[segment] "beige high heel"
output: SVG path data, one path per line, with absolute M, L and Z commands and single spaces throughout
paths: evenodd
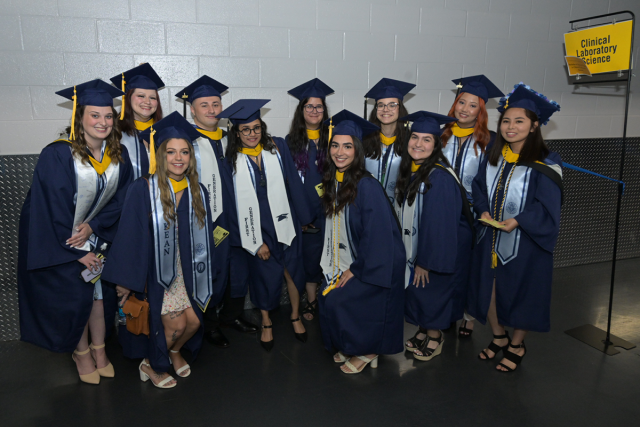
M 97 369 L 89 374 L 79 374 L 81 381 L 90 384 L 98 385 L 100 382 L 100 376 Z M 76 349 L 73 353 L 72 356 L 73 361 L 77 364 L 76 358 L 75 356 L 85 355 L 90 352 L 90 347 L 86 350 L 79 353 Z
M 188 377 L 191 373 L 191 369 L 189 364 L 187 364 L 182 367 L 176 370 L 174 365 L 174 369 L 177 375 L 183 378 L 184 378 Z M 179 351 L 170 350 L 171 353 L 179 353 Z M 185 373 L 184 374 L 185 371 L 189 371 Z
M 114 368 L 111 362 L 109 362 L 109 363 L 106 367 L 102 368 L 97 368 L 97 371 L 100 376 L 103 377 L 113 378 L 115 375 Z M 96 346 L 95 347 L 92 343 L 88 346 L 90 350 L 94 350 L 101 349 L 105 347 L 105 346 L 104 342 L 102 345 Z M 92 353 L 92 357 L 96 363 L 96 368 L 97 366 L 96 358 L 94 358 Z
M 346 370 L 341 369 L 343 373 L 348 374 L 357 374 L 361 372 L 369 363 L 373 369 L 378 368 L 378 356 L 373 357 L 375 358 L 370 359 L 365 356 L 354 356 L 359 359 L 365 363 L 358 369 L 348 359 L 343 366 L 346 366 L 349 370 L 349 372 L 345 371 Z
M 155 387 L 163 389 L 167 389 L 175 387 L 178 383 L 168 384 L 168 383 L 175 379 L 171 376 L 169 376 L 157 384 L 152 380 L 150 381 Z M 145 365 L 151 369 L 150 364 L 145 362 L 144 358 L 139 366 L 140 379 L 144 382 L 150 380 L 149 375 L 142 370 L 142 366 Z

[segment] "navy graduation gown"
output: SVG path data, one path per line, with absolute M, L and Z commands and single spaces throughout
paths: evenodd
M 89 318 L 93 302 L 94 285 L 83 280 L 80 275 L 85 266 L 77 261 L 88 252 L 69 247 L 65 241 L 71 237 L 75 210 L 74 200 L 77 188 L 73 156 L 68 142 L 53 142 L 41 152 L 34 172 L 32 185 L 27 195 L 20 215 L 19 236 L 18 282 L 21 336 L 22 340 L 56 352 L 70 352 L 75 350 Z M 98 247 L 113 240 L 118 227 L 118 221 L 132 173 L 127 150 L 123 146 L 122 155 L 123 161 L 119 166 L 118 187 L 114 196 L 89 223 L 98 240 Z M 117 307 L 115 289 L 101 279 L 107 336 L 111 331 Z M 101 252 L 109 259 L 108 250 Z
M 405 252 L 399 228 L 388 199 L 379 182 L 374 177 L 366 176 L 359 180 L 356 199 L 349 207 L 347 230 L 355 257 L 350 269 L 354 276 L 343 287 L 334 289 L 324 296 L 319 292 L 320 322 L 325 348 L 330 351 L 334 348 L 346 354 L 354 355 L 377 354 L 391 354 L 403 351 L 403 325 Z M 323 279 L 323 289 L 328 284 Z
M 133 129 L 133 136 L 123 132 L 122 135 L 121 145 L 133 148 L 136 151 L 129 156 L 129 163 L 132 168 L 132 172 L 133 180 L 148 174 L 149 168 L 149 153 L 143 141 L 139 137 L 140 132 L 136 129 Z
M 472 239 L 471 229 L 462 210 L 462 201 L 458 183 L 449 172 L 435 168 L 429 177 L 431 187 L 422 198 L 423 205 L 421 218 L 419 219 L 418 250 L 415 264 L 428 271 L 429 283 L 424 287 L 417 287 L 412 284 L 413 274 L 406 289 L 405 314 L 407 322 L 428 329 L 447 329 L 451 322 L 462 318 L 464 310 L 463 302 L 467 289 Z
M 268 200 L 267 187 L 258 185 L 256 189 L 259 206 L 263 242 L 269 247 L 270 257 L 266 262 L 244 250 L 244 264 L 248 271 L 248 278 L 251 300 L 254 305 L 262 310 L 273 310 L 279 306 L 284 280 L 284 271 L 286 267 L 293 280 L 299 292 L 303 292 L 306 282 L 302 262 L 302 252 L 301 225 L 311 223 L 312 217 L 302 183 L 299 177 L 287 145 L 282 138 L 273 138 L 278 148 L 282 162 L 284 179 L 295 229 L 296 236 L 288 247 L 277 240 L 277 236 Z M 250 161 L 255 177 L 261 177 L 261 171 L 254 162 Z M 238 240 L 239 245 L 239 232 L 237 228 Z M 250 188 L 245 191 L 254 190 Z
M 504 265 L 499 261 L 496 269 L 491 269 L 492 230 L 489 226 L 473 253 L 468 300 L 468 312 L 484 324 L 487 318 L 494 278 L 496 289 L 496 305 L 498 320 L 502 325 L 537 332 L 546 332 L 550 330 L 550 307 L 553 265 L 553 252 L 559 233 L 561 202 L 561 193 L 559 188 L 551 179 L 532 169 L 524 210 L 515 217 L 522 231 L 517 257 Z M 494 202 L 488 199 L 486 184 L 487 159 L 485 159 L 473 183 L 474 208 L 478 217 L 484 212 L 489 212 L 489 204 Z M 553 162 L 562 165 L 560 156 L 552 151 L 547 158 Z M 513 165 L 507 164 L 502 175 L 507 177 Z
M 316 186 L 322 183 L 322 172 L 318 172 L 317 159 L 316 161 L 318 150 L 315 143 L 308 141 L 308 163 L 304 173 L 303 187 L 311 210 L 314 217 L 313 222 L 313 226 L 321 230 L 315 234 L 309 233 L 302 233 L 303 263 L 306 283 L 320 283 L 322 280 L 322 270 L 320 264 L 322 254 L 323 242 L 323 230 L 325 223 L 325 216 L 321 198 L 316 190 Z M 285 140 L 288 142 L 288 134 Z
M 126 326 L 119 327 L 119 339 L 125 356 L 133 359 L 148 358 L 153 369 L 157 372 L 167 372 L 169 368 L 169 359 L 161 313 L 165 289 L 158 282 L 156 274 L 154 233 L 151 218 L 151 206 L 148 181 L 143 177 L 135 181 L 129 188 L 123 209 L 118 232 L 112 246 L 114 254 L 106 265 L 103 274 L 103 279 L 129 289 L 141 300 L 145 298 L 144 294 L 146 285 L 150 312 L 150 336 L 142 335 L 133 335 L 126 330 Z M 178 222 L 178 237 L 181 263 L 186 291 L 193 309 L 201 322 L 199 330 L 183 347 L 191 350 L 194 360 L 201 346 L 204 332 L 203 325 L 203 313 L 193 298 L 193 280 L 189 216 L 190 194 L 185 190 L 177 208 Z M 219 294 L 221 285 L 214 276 L 213 291 L 214 295 Z M 207 220 L 211 226 L 209 203 L 205 201 L 207 213 Z M 210 255 L 214 253 L 214 242 L 210 239 Z M 212 265 L 215 266 L 215 259 L 212 255 Z M 210 302 L 208 309 L 215 309 Z M 209 197 L 205 189 L 205 196 Z

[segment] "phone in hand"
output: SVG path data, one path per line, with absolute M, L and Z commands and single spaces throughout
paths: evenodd
M 101 254 L 96 255 L 102 262 L 100 267 L 96 270 L 91 270 L 87 268 L 82 271 L 80 276 L 86 283 L 95 282 L 96 280 L 101 274 L 104 267 L 104 263 L 106 262 L 106 258 Z

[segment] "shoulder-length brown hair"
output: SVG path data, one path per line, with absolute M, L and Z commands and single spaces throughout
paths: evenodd
M 162 141 L 162 143 L 156 151 L 156 175 L 158 179 L 158 183 L 163 211 L 163 218 L 169 223 L 172 221 L 177 221 L 177 208 L 174 204 L 171 195 L 172 189 L 168 182 L 166 154 L 166 147 L 169 140 Z M 191 143 L 187 142 L 189 148 L 190 156 L 189 165 L 185 175 L 189 181 L 191 200 L 192 206 L 198 221 L 200 228 L 204 227 L 206 219 L 206 209 L 201 196 L 197 170 L 197 163 Z
M 71 141 L 71 145 L 73 154 L 81 159 L 83 163 L 90 164 L 89 155 L 87 152 L 87 144 L 84 137 L 83 118 L 87 106 L 81 105 L 76 108 L 75 117 L 73 122 L 75 139 Z M 105 140 L 106 144 L 105 152 L 107 152 L 113 163 L 117 164 L 123 161 L 122 154 L 122 149 L 120 142 L 122 134 L 119 126 L 118 113 L 112 106 L 113 124 L 112 130 Z M 66 139 L 71 133 L 71 126 L 68 126 L 60 136 Z
M 488 126 L 488 114 L 484 100 L 478 96 L 478 103 L 479 109 L 478 114 L 474 128 L 473 136 L 475 141 L 474 146 L 474 151 L 476 155 L 478 155 L 477 148 L 479 147 L 482 153 L 484 153 L 486 146 L 490 143 L 491 135 Z M 455 122 L 446 123 L 442 136 L 441 134 L 442 148 L 446 147 L 448 141 L 452 134 L 452 128 Z M 462 91 L 456 98 L 448 114 L 449 117 L 455 117 L 455 107 L 464 93 Z
M 344 173 L 344 178 L 339 190 L 340 191 L 336 191 L 336 167 L 330 155 L 331 145 L 331 141 L 329 144 L 323 177 L 322 184 L 324 191 L 322 198 L 323 207 L 326 216 L 331 217 L 341 211 L 349 204 L 353 203 L 357 195 L 357 186 L 360 179 L 368 173 L 365 168 L 365 161 L 364 150 L 362 142 L 358 137 L 351 136 L 354 145 L 355 155 L 353 162 Z
M 380 132 L 374 132 L 363 138 L 363 142 L 365 149 L 365 154 L 366 158 L 379 159 L 382 154 Z M 396 140 L 393 145 L 394 151 L 396 155 L 400 156 L 402 152 L 410 134 L 407 129 L 407 122 L 405 121 L 397 120 L 394 135 L 396 136 Z M 377 116 L 377 102 L 369 115 L 369 121 L 380 127 L 383 126 Z M 399 118 L 407 116 L 408 112 L 404 104 L 402 99 L 398 99 L 398 116 Z
M 124 118 L 120 121 L 120 125 L 122 132 L 132 136 L 137 132 L 135 125 L 134 111 L 131 107 L 131 99 L 136 89 L 131 89 L 126 92 L 125 98 L 125 107 Z M 163 117 L 163 113 L 159 96 L 157 89 L 155 92 L 158 100 L 157 108 L 155 112 L 151 118 L 156 122 L 160 121 Z
M 550 151 L 542 136 L 539 119 L 535 113 L 524 108 L 525 114 L 532 122 L 533 132 L 529 133 L 520 152 L 518 162 L 528 162 L 543 161 L 549 155 Z M 500 130 L 500 126 L 506 112 L 506 109 L 500 116 L 498 123 L 498 132 L 494 143 L 488 153 L 488 161 L 491 165 L 496 166 L 502 153 L 502 150 L 506 142 L 503 138 Z M 538 122 L 537 126 L 534 122 Z

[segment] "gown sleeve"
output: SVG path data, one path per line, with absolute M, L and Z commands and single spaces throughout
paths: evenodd
M 536 175 L 536 184 L 533 202 L 524 207 L 524 211 L 515 217 L 518 222 L 519 226 L 531 239 L 543 249 L 548 252 L 553 252 L 559 233 L 561 202 L 561 192 L 559 187 L 552 180 L 541 173 L 534 171 L 531 173 Z M 562 165 L 560 157 L 557 153 L 550 153 L 548 159 L 557 164 Z
M 138 178 L 128 189 L 119 223 L 118 229 L 102 274 L 103 279 L 137 292 L 143 292 L 147 280 L 151 232 L 149 224 L 149 216 L 151 207 L 148 184 L 145 178 Z
M 487 192 L 486 179 L 486 171 L 488 160 L 488 156 L 485 156 L 472 183 L 472 193 L 474 205 L 473 208 L 479 218 L 484 212 L 490 212 Z
M 290 193 L 290 203 L 295 212 L 298 220 L 302 226 L 312 222 L 314 216 L 309 205 L 308 199 L 305 193 L 303 185 L 288 147 L 282 138 L 274 138 L 274 142 L 277 144 L 283 164 L 284 177 Z
M 430 176 L 431 187 L 424 196 L 420 224 L 416 264 L 424 269 L 444 274 L 455 273 L 456 267 L 458 240 L 458 226 L 462 209 L 461 202 L 460 190 L 454 179 L 446 172 L 436 169 Z
M 356 278 L 366 283 L 391 289 L 394 264 L 393 250 L 394 246 L 393 226 L 397 229 L 398 225 L 394 217 L 389 201 L 380 184 L 372 177 L 362 178 L 358 186 L 358 191 L 355 202 L 359 212 L 362 232 L 358 241 L 356 250 L 357 258 L 349 268 Z

